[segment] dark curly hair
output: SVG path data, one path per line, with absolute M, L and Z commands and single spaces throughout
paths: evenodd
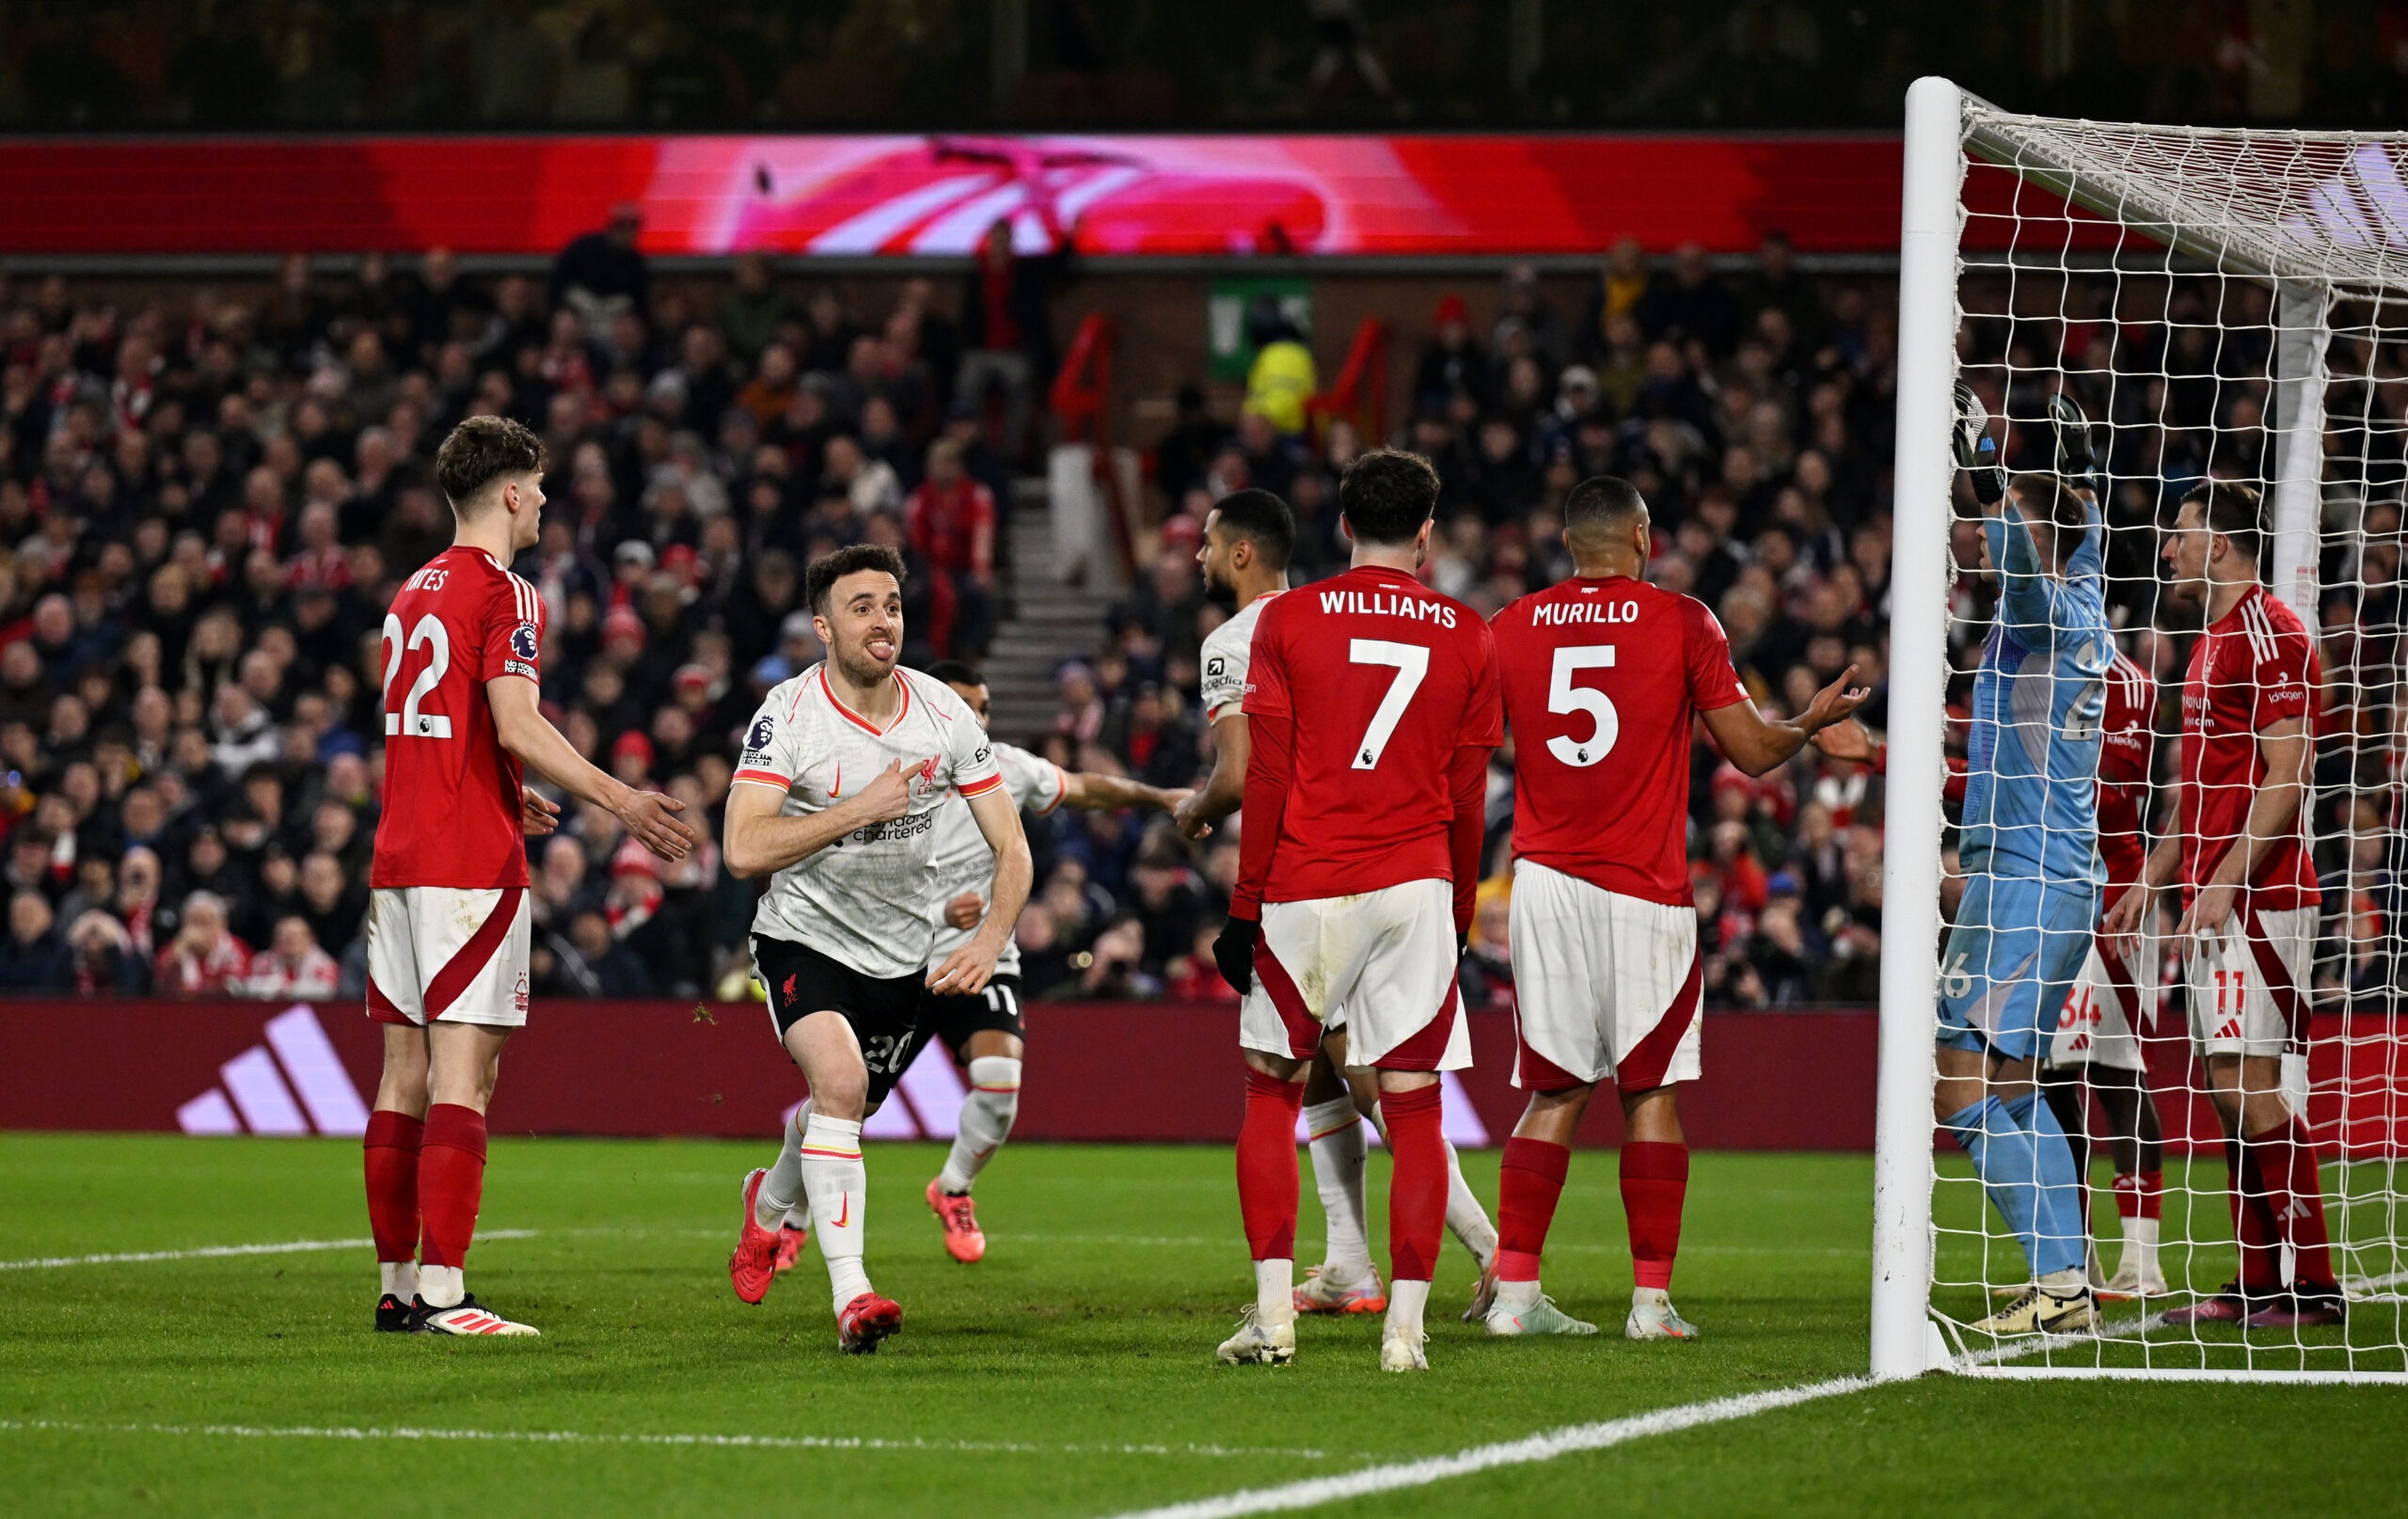
M 465 419 L 445 437 L 436 456 L 436 481 L 456 514 L 465 514 L 468 503 L 494 482 L 507 475 L 545 472 L 548 454 L 543 440 L 526 426 L 501 417 L 477 416 Z

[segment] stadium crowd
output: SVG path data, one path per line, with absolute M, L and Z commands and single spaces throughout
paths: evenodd
M 543 701 L 580 752 L 681 797 L 714 839 L 734 741 L 767 688 L 818 658 L 799 570 L 816 552 L 863 539 L 906 553 L 911 660 L 978 654 L 1006 594 L 995 506 L 1036 449 L 1022 418 L 1051 362 L 1044 270 L 982 262 L 953 292 L 910 280 L 886 310 L 853 310 L 834 288 L 792 289 L 750 259 L 727 281 L 654 281 L 618 228 L 571 245 L 551 277 L 473 278 L 440 252 L 327 278 L 297 257 L 256 297 L 181 285 L 129 302 L 52 280 L 0 291 L 0 819 L 8 899 L 0 990 L 357 996 L 368 858 L 377 818 L 383 610 L 398 582 L 451 538 L 428 463 L 448 426 L 481 411 L 520 417 L 547 437 L 552 463 L 543 542 L 516 565 L 547 600 Z M 1801 275 L 1775 237 L 1743 275 L 1719 273 L 1693 248 L 1653 266 L 1632 244 L 1612 252 L 1581 304 L 1555 304 L 1529 270 L 1462 297 L 1396 324 L 1424 334 L 1398 440 L 1435 461 L 1446 488 L 1430 580 L 1486 611 L 1567 573 L 1553 505 L 1587 474 L 1632 478 L 1656 509 L 1656 578 L 1714 606 L 1758 703 L 1790 712 L 1850 663 L 1877 688 L 1884 678 L 1894 328 L 1885 282 Z M 1198 641 L 1230 610 L 1206 598 L 1193 556 L 1212 499 L 1244 483 L 1273 488 L 1294 505 L 1299 581 L 1343 566 L 1333 479 L 1362 440 L 1344 421 L 1316 438 L 1272 395 L 1217 418 L 1194 390 L 1150 451 L 1159 509 L 1140 574 L 1098 648 L 1065 650 L 1049 729 L 1003 735 L 1061 763 L 1183 787 L 1210 767 L 1212 740 L 1196 709 Z M 1752 781 L 1700 745 L 1689 832 L 1710 1005 L 1749 1007 L 1872 1001 L 1879 954 L 1881 779 L 1812 752 Z M 1019 929 L 1032 997 L 1228 997 L 1208 949 L 1236 869 L 1231 828 L 1192 847 L 1162 817 L 1063 812 L 1029 820 L 1039 882 Z M 737 995 L 754 886 L 730 878 L 710 843 L 666 869 L 588 809 L 532 851 L 538 995 Z M 1474 1005 L 1509 1002 L 1505 902 L 1511 751 L 1492 771 L 1489 871 L 1465 982 Z M 2180 640 L 2137 651 L 2178 684 Z M 2365 862 L 2391 893 L 2397 861 Z

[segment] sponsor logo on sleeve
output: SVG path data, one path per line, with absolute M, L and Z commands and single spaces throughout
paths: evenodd
M 983 765 L 990 761 L 992 753 L 990 746 L 981 744 L 974 752 L 972 758 L 973 766 Z
M 1226 675 L 1226 657 L 1215 655 L 1208 660 L 1205 669 L 1205 678 L 1218 680 Z

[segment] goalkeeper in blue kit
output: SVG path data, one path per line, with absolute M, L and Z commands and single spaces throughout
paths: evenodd
M 1956 450 L 1985 509 L 1984 542 L 2002 596 L 1975 673 L 1959 854 L 1967 881 L 1943 953 L 1935 1107 L 1941 1124 L 1959 1144 L 2028 1258 L 2033 1284 L 2015 1301 L 1972 1327 L 1992 1336 L 2093 1328 L 2097 1310 L 2085 1272 L 2086 1195 L 2065 1133 L 2037 1089 L 2035 1067 L 2092 944 L 2104 878 L 2097 847 L 2096 793 L 2106 677 L 2115 650 L 2104 603 L 2101 526 L 2089 474 L 2087 426 L 2069 399 L 2052 402 L 2061 473 L 2005 475 L 1980 403 L 1960 382 Z

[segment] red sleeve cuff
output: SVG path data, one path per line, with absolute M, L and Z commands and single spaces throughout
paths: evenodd
M 791 781 L 787 778 L 769 771 L 756 768 L 739 768 L 733 773 L 732 782 L 771 786 L 783 790 L 791 790 Z
M 958 794 L 966 799 L 983 795 L 1003 785 L 1002 776 L 998 773 L 988 777 L 983 780 L 958 786 Z

